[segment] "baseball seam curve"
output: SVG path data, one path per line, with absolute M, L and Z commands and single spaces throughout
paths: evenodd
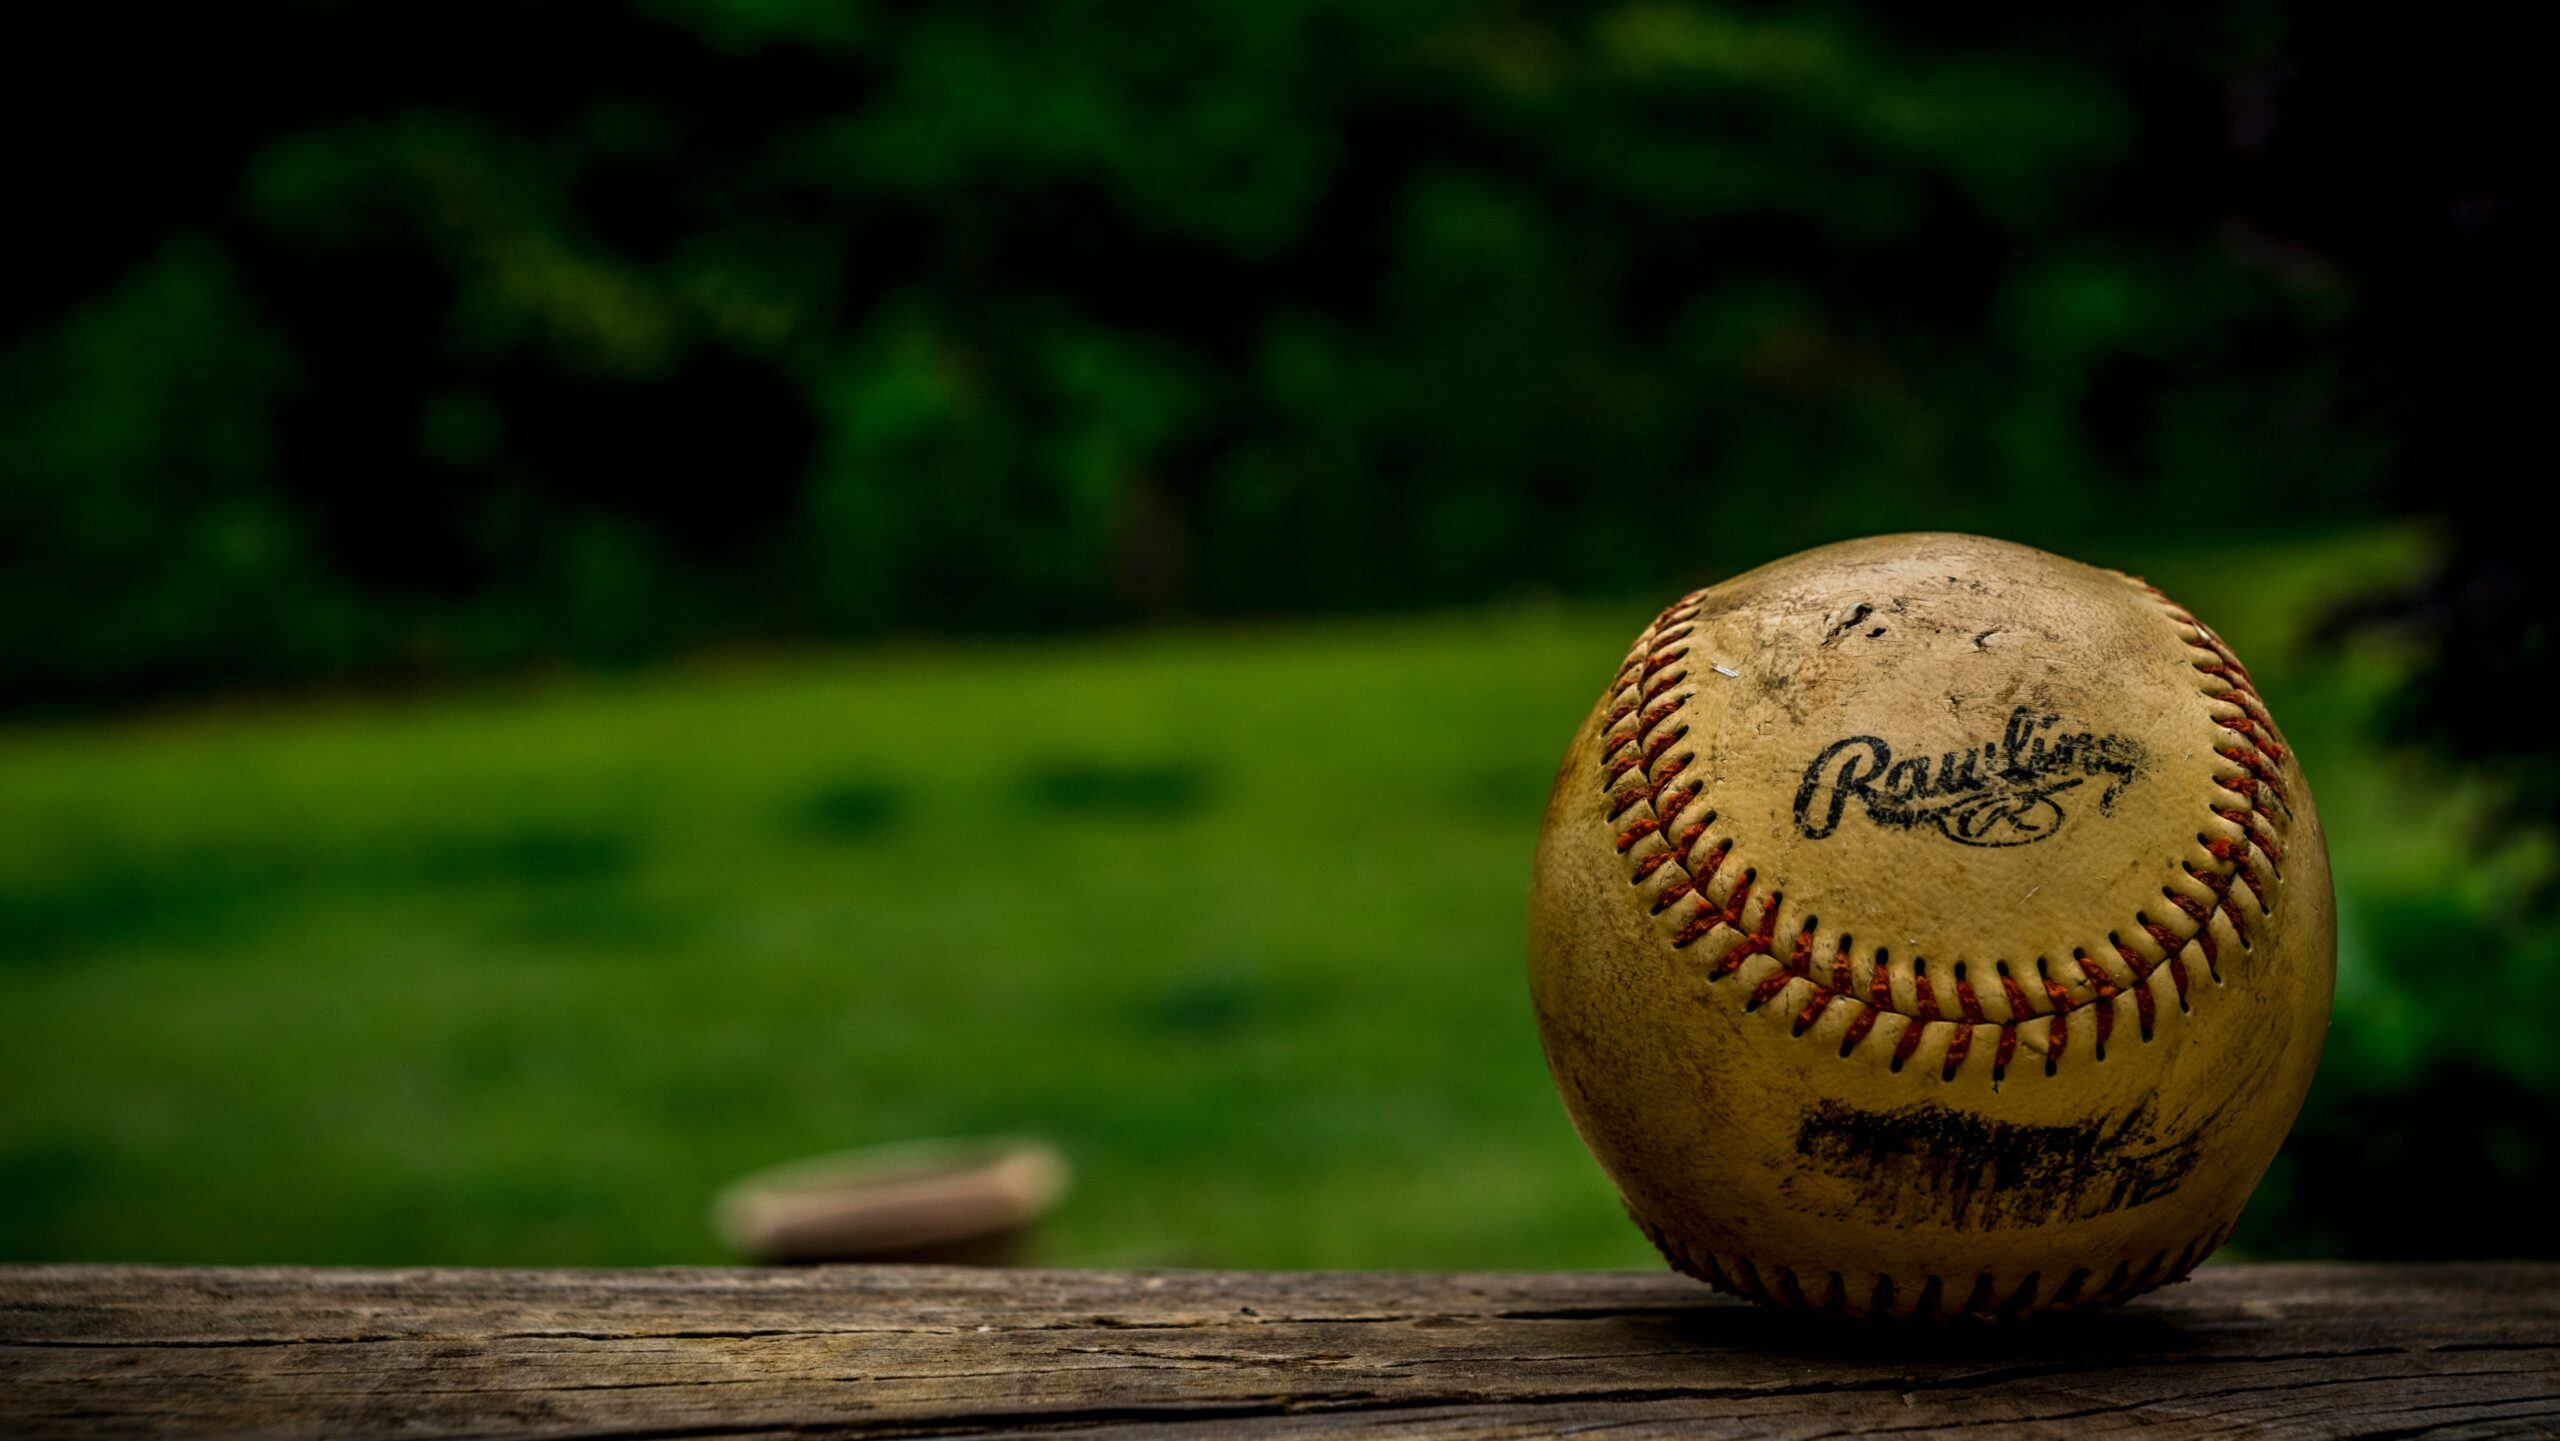
M 1886 949 L 1875 950 L 1863 987 L 1855 980 L 1854 929 L 1844 930 L 1823 974 L 1812 957 L 1820 918 L 1808 915 L 1779 953 L 1781 893 L 1753 899 L 1757 869 L 1726 873 L 1735 838 L 1715 835 L 1718 812 L 1699 808 L 1706 786 L 1683 776 L 1697 756 L 1676 750 L 1691 728 L 1673 721 L 1695 697 L 1684 662 L 1706 591 L 1694 591 L 1663 611 L 1639 636 L 1609 689 L 1613 701 L 1601 720 L 1600 786 L 1618 852 L 1628 858 L 1632 886 L 1668 873 L 1648 904 L 1654 917 L 1690 903 L 1668 940 L 1676 951 L 1713 938 L 1721 946 L 1706 965 L 1711 984 L 1737 975 L 1757 956 L 1773 963 L 1751 987 L 1742 1008 L 1755 1012 L 1804 982 L 1791 1031 L 1801 1038 L 1836 1004 L 1856 1008 L 1842 1033 L 1842 1057 L 1866 1043 L 1887 1016 L 1901 1019 L 1889 1067 L 1900 1072 L 1936 1027 L 1950 1027 L 1941 1054 L 1941 1081 L 1952 1082 L 1988 1034 L 1995 1086 L 2004 1080 L 2028 1028 L 2042 1020 L 2044 1072 L 2053 1076 L 2068 1053 L 2071 1017 L 2086 1008 L 2100 1061 L 2116 1027 L 2119 998 L 2130 998 L 2141 1040 L 2153 1040 L 2161 1002 L 2151 978 L 2165 967 L 2181 1012 L 2189 1010 L 2194 970 L 2221 983 L 2222 925 L 2244 953 L 2257 921 L 2270 911 L 2292 805 L 2280 767 L 2289 751 L 2246 670 L 2218 635 L 2155 588 L 2126 576 L 2177 629 L 2205 686 L 2199 694 L 2226 740 L 2213 748 L 2226 767 L 2206 807 L 2216 822 L 2195 837 L 2212 864 L 2176 863 L 2202 896 L 2164 885 L 2168 912 L 2135 911 L 2131 925 L 2106 932 L 2122 975 L 2074 945 L 2065 963 L 2043 954 L 2023 963 L 1995 959 L 1997 1016 L 1962 959 L 1944 968 L 1946 997 L 1925 956 L 1908 961 L 1908 1002 Z M 2181 934 L 2169 914 L 2192 927 Z
M 2094 1268 L 2077 1266 L 2044 1295 L 2042 1272 L 2029 1272 L 2003 1295 L 1992 1273 L 1976 1273 L 1962 1298 L 1949 1300 L 1946 1276 L 1933 1272 L 1920 1275 L 1908 1304 L 1902 1303 L 1893 1276 L 1871 1272 L 1863 1297 L 1855 1296 L 1846 1275 L 1836 1269 L 1806 1274 L 1784 1264 L 1727 1253 L 1695 1253 L 1639 1215 L 1637 1225 L 1674 1269 L 1725 1292 L 1782 1309 L 1863 1319 L 1955 1319 L 2013 1320 L 2035 1312 L 2100 1308 L 2182 1280 L 2228 1239 L 2232 1223 L 2191 1239 L 2174 1253 L 2160 1248 L 2137 1269 L 2129 1259 L 2120 1262 L 2093 1288 Z

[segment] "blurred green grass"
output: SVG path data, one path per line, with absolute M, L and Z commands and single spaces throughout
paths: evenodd
M 1057 1139 L 1079 1165 L 1080 1185 L 1047 1237 L 1049 1259 L 1106 1264 L 1563 1266 L 1650 1263 L 1550 1094 L 1527 1012 L 1520 943 L 1529 843 L 1558 752 L 1651 601 L 1335 625 L 830 657 L 751 658 L 406 701 L 360 699 L 209 709 L 0 737 L 0 1257 L 140 1260 L 605 1264 L 716 1259 L 702 1213 L 713 1190 L 747 1168 L 846 1145 L 947 1133 L 1028 1132 Z M 2340 1045 L 2360 1066 L 2423 1065 L 2430 1033 L 2371 939 L 2462 862 L 2463 806 L 2367 740 L 2369 712 L 2398 669 L 2385 653 L 2319 653 L 2301 639 L 2339 593 L 2416 563 L 2423 539 L 2362 533 L 2259 547 L 2172 545 L 2090 557 L 2144 571 L 2216 623 L 2250 661 L 2310 768 L 2330 830 L 2347 914 Z

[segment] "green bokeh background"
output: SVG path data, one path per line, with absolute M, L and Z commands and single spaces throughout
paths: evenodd
M 13 95 L 31 225 L 0 332 L 0 1259 L 585 1263 L 714 1260 L 708 1197 L 743 1170 L 844 1145 L 996 1131 L 1054 1138 L 1080 1170 L 1044 1254 L 1103 1264 L 1546 1266 L 1649 1262 L 1550 1095 L 1527 1016 L 1520 944 L 1528 852 L 1555 757 L 1632 633 L 1669 595 L 1820 540 L 1905 528 L 1974 529 L 2150 575 L 2234 641 L 2304 758 L 2334 843 L 2343 928 L 2338 1021 L 2318 1091 L 2237 1242 L 2257 1255 L 2550 1254 L 2560 1060 L 2530 1005 L 2557 973 L 2550 743 L 2494 706 L 2551 678 L 2532 547 L 2494 488 L 2537 440 L 2520 338 L 2548 334 L 2547 183 L 2520 126 L 2526 48 L 2464 10 L 2413 27 L 2265 4 L 2098 15 L 1834 5 L 798 5 L 772 0 L 438 7 L 271 2 L 49 18 L 24 49 L 90 108 Z M 2460 1227 L 2410 1227 L 2399 1186 L 2417 1175 L 2459 1201 Z

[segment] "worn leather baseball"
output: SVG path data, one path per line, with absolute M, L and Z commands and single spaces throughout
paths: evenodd
M 2002 541 L 1934 534 L 1879 537 L 1804 552 L 1683 598 L 1646 629 L 1573 739 L 1551 797 L 1539 845 L 1530 920 L 1531 985 L 1550 1068 L 1573 1120 L 1645 1232 L 1676 1268 L 1757 1301 L 1859 1317 L 2019 1316 L 2107 1304 L 2181 1278 L 2226 1237 L 2296 1114 L 2315 1070 L 2330 1013 L 2336 929 L 2323 839 L 2300 768 L 2236 657 L 2207 626 L 2138 580 Z

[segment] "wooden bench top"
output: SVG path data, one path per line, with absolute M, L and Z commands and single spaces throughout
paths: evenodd
M 2253 1435 L 2374 1438 L 2560 1436 L 2560 1264 L 2315 1265 L 2227 1265 L 2120 1310 L 2023 1329 L 1856 1330 L 1784 1317 L 1726 1300 L 1674 1275 L 1123 1272 L 925 1268 L 588 1271 L 218 1269 L 81 1266 L 0 1267 L 0 1436 L 75 1434 L 615 1438 L 1122 1432 L 1168 1437 L 1308 1434 L 1830 1437 L 1963 1431 L 1983 1437 Z

